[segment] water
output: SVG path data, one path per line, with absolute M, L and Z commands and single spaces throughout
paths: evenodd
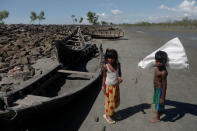
M 156 30 L 149 28 L 144 28 L 138 27 L 136 31 L 138 33 L 146 33 L 153 36 L 163 38 L 169 39 L 170 40 L 176 37 L 178 37 L 181 41 L 184 44 L 182 45 L 187 44 L 189 45 L 187 46 L 193 46 L 191 47 L 197 48 L 197 31 L 184 31 L 184 29 L 181 31 L 176 31 L 176 28 L 175 31 L 163 31 L 156 29 L 158 30 Z

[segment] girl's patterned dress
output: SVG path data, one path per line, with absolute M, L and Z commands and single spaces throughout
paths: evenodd
M 118 79 L 118 70 L 114 72 L 113 72 L 109 69 L 108 64 L 106 64 L 107 68 L 107 76 L 105 84 L 106 84 L 106 88 L 105 86 L 106 91 L 105 104 L 104 102 L 105 111 L 106 115 L 111 116 L 113 115 L 115 108 L 117 108 L 119 106 L 120 102 L 120 93 Z

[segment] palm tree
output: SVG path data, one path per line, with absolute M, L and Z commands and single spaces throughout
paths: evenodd
M 37 18 L 37 17 L 36 13 L 32 11 L 30 16 L 31 22 L 35 21 Z
M 82 16 L 79 21 L 79 23 L 82 23 L 83 19 Z
M 75 15 L 73 14 L 72 13 L 71 17 L 73 21 L 73 25 L 75 20 Z
M 43 21 L 45 19 L 44 15 L 44 11 L 41 11 L 39 15 L 38 17 L 37 15 L 37 17 L 39 21 L 39 25 L 42 19 Z
M 9 16 L 9 12 L 5 10 L 4 10 L 0 12 L 0 23 L 4 23 L 3 20 L 4 19 L 5 19 Z

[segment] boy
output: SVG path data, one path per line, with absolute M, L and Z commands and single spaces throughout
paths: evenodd
M 160 117 L 164 110 L 164 105 L 166 92 L 167 86 L 167 77 L 168 73 L 166 69 L 166 64 L 168 60 L 168 57 L 166 52 L 162 51 L 158 51 L 157 53 L 156 51 L 155 57 L 156 63 L 155 61 L 156 66 L 155 70 L 154 79 L 153 84 L 154 82 L 154 91 L 153 102 L 155 105 L 155 109 L 156 117 L 150 119 L 150 122 L 155 123 L 160 121 Z

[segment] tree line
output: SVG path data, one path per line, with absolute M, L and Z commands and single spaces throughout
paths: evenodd
M 125 23 L 120 25 L 129 26 L 131 26 L 129 25 L 134 26 L 179 26 L 193 28 L 197 28 L 197 19 L 189 19 L 188 17 L 184 17 L 182 20 L 177 20 L 165 22 L 156 23 L 144 22 L 140 22 L 135 24 L 131 24 Z
M 155 23 L 145 22 L 140 22 L 135 24 L 131 24 L 125 23 L 119 25 L 124 25 L 141 26 L 156 26 L 154 25 L 163 26 L 176 26 L 193 27 L 197 27 L 197 19 L 190 19 L 187 17 L 183 18 L 183 19 L 178 21 L 178 20 L 166 22 Z M 111 22 L 101 21 L 100 22 L 98 21 L 99 17 L 95 12 L 88 11 L 86 15 L 88 22 L 93 25 L 115 25 Z M 34 21 L 38 20 L 39 25 L 43 19 L 44 20 L 47 19 L 43 16 L 46 14 L 42 10 L 38 16 L 33 10 L 30 14 L 30 21 L 31 25 Z M 0 24 L 4 24 L 4 19 L 5 19 L 9 16 L 9 12 L 6 10 L 2 10 L 4 11 L 0 11 Z M 84 20 L 83 16 L 78 19 L 77 20 L 76 15 L 72 14 L 71 16 L 73 23 L 73 24 L 82 23 Z
M 110 25 L 114 24 L 112 23 L 113 22 L 109 23 L 105 21 L 101 21 L 99 22 L 98 20 L 99 16 L 95 13 L 90 11 L 86 14 L 88 22 L 93 25 Z M 33 24 L 37 19 L 39 24 L 40 24 L 42 20 L 43 20 L 47 19 L 43 16 L 45 15 L 44 11 L 41 11 L 39 15 L 35 14 L 37 13 L 33 11 L 30 14 L 30 23 Z M 9 12 L 6 10 L 2 10 L 4 11 L 0 11 L 0 24 L 4 24 L 5 23 L 4 20 L 5 19 L 9 16 Z M 85 20 L 83 19 L 85 18 L 81 17 L 78 19 L 77 20 L 76 15 L 72 14 L 71 16 L 73 23 L 74 24 L 81 23 Z

